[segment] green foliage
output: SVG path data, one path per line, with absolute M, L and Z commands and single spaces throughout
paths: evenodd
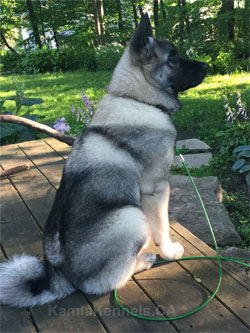
M 216 72 L 222 74 L 228 74 L 236 72 L 247 71 L 249 71 L 250 67 L 250 60 L 248 59 L 237 59 L 234 53 L 232 52 L 228 52 L 220 51 L 216 58 L 212 62 L 212 68 L 213 72 Z
M 0 101 L 0 114 L 4 108 L 4 103 L 7 101 L 14 101 L 16 105 L 15 115 L 17 115 L 19 110 L 20 110 L 21 106 L 31 106 L 44 103 L 44 101 L 40 98 L 28 98 L 24 97 L 24 94 L 22 88 L 20 88 L 16 90 L 16 95 L 14 96 L 7 97 L 1 100 Z
M 223 202 L 228 212 L 231 219 L 234 223 L 236 228 L 243 240 L 242 244 L 240 245 L 243 247 L 249 247 L 250 243 L 250 232 L 249 211 L 248 202 L 247 202 L 245 194 L 241 192 L 236 190 L 234 193 L 224 193 L 224 195 Z
M 101 34 L 97 33 L 95 17 L 100 17 L 100 12 L 93 6 L 93 2 L 88 0 L 77 0 L 73 1 L 63 0 L 37 1 L 32 2 L 39 30 L 43 45 L 49 48 L 51 40 L 56 42 L 57 52 L 51 50 L 40 52 L 34 52 L 29 45 L 30 41 L 34 43 L 34 34 L 29 35 L 28 40 L 23 40 L 20 33 L 22 28 L 32 29 L 27 8 L 26 1 L 10 0 L 2 0 L 0 4 L 0 11 L 1 31 L 17 52 L 21 54 L 19 58 L 14 54 L 3 57 L 1 66 L 3 72 L 10 71 L 14 72 L 37 73 L 49 71 L 72 70 L 83 68 L 93 71 L 97 68 L 96 61 L 101 69 L 112 69 L 112 57 L 117 62 L 117 54 L 109 56 L 107 65 L 104 58 L 105 54 L 99 46 L 118 44 L 125 46 L 131 36 L 140 17 L 140 10 L 151 12 L 151 21 L 157 37 L 164 39 L 168 38 L 171 42 L 175 43 L 180 50 L 182 55 L 197 59 L 207 60 L 210 65 L 210 72 L 222 74 L 245 71 L 249 71 L 250 66 L 249 59 L 249 43 L 250 39 L 249 18 L 249 0 L 234 1 L 234 7 L 233 11 L 222 10 L 224 1 L 218 0 L 181 1 L 171 0 L 158 2 L 158 26 L 154 27 L 156 19 L 154 9 L 155 1 L 149 0 L 135 0 L 131 1 L 111 0 L 102 2 L 104 15 L 101 19 L 103 22 Z M 0 34 L 0 44 L 8 48 Z M 30 57 L 23 52 L 24 45 L 27 53 L 32 53 Z M 51 33 L 50 37 L 44 37 L 46 31 Z M 93 48 L 97 48 L 96 58 L 93 52 Z
M 6 144 L 23 141 L 34 140 L 36 137 L 36 132 L 31 129 L 24 126 L 9 123 L 1 122 L 0 125 L 0 139 L 2 144 Z M 35 105 L 42 104 L 44 101 L 40 98 L 29 98 L 25 97 L 23 92 L 22 87 L 18 89 L 17 88 L 15 96 L 6 97 L 0 101 L 0 114 L 4 109 L 5 111 L 4 104 L 7 101 L 14 101 L 16 106 L 15 115 L 17 115 L 22 106 L 26 106 L 30 107 Z M 41 117 L 35 114 L 31 115 L 24 114 L 23 117 L 36 121 Z M 7 114 L 14 114 L 11 112 L 7 112 Z M 6 110 L 4 113 L 6 114 Z
M 31 129 L 21 125 L 14 124 L 2 122 L 0 124 L 0 141 L 2 145 L 6 144 L 10 144 L 18 142 L 28 141 L 31 140 L 35 140 L 37 136 L 37 132 Z M 40 116 L 38 115 L 23 115 L 24 118 L 27 118 L 35 121 L 39 121 L 38 120 Z
M 99 46 L 96 51 L 96 61 L 98 70 L 102 71 L 105 70 L 113 70 L 116 66 L 124 50 L 124 48 L 119 45 L 115 46 L 111 45 L 107 45 L 103 46 Z
M 243 1 L 239 1 L 232 12 L 221 13 L 221 8 L 222 4 L 221 0 L 202 0 L 191 2 L 185 1 L 185 6 L 182 6 L 180 2 L 173 0 L 168 0 L 164 5 L 159 16 L 159 26 L 157 30 L 157 35 L 162 38 L 166 37 L 177 45 L 183 55 L 187 55 L 194 59 L 209 57 L 210 73 L 217 73 L 224 74 L 245 71 L 249 71 L 250 66 L 248 45 L 250 40 L 249 17 L 249 11 L 244 5 Z M 230 36 L 230 27 L 234 22 L 234 37 Z M 166 18 L 162 15 L 164 9 Z
M 189 148 L 188 148 L 184 145 L 182 145 L 182 147 L 178 149 L 180 154 L 187 154 L 191 152 Z
M 53 49 L 49 49 L 45 46 L 43 46 L 42 49 L 36 49 L 31 52 L 25 53 L 18 55 L 10 52 L 6 52 L 0 56 L 0 60 L 2 65 L 1 70 L 3 72 L 23 72 L 29 74 L 34 74 L 57 71 L 62 70 L 62 71 L 69 70 L 75 70 L 80 68 L 84 68 L 90 71 L 96 70 L 96 66 L 95 53 L 93 48 L 89 47 L 85 49 L 78 50 L 69 48 L 60 50 Z M 16 61 L 17 58 L 17 63 L 13 68 L 13 61 Z
M 232 169 L 234 171 L 238 170 L 240 172 L 238 173 L 243 173 L 247 172 L 246 179 L 247 185 L 250 186 L 250 160 L 249 162 L 250 154 L 250 145 L 243 145 L 239 146 L 233 150 L 233 153 L 237 153 L 237 159 L 235 163 L 233 164 Z
M 3 72 L 8 73 L 10 72 L 15 73 L 19 73 L 21 68 L 21 62 L 22 56 L 19 54 L 14 53 L 9 51 L 5 52 L 1 52 L 0 57 L 0 71 Z

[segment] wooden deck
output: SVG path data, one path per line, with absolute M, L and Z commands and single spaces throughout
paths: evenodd
M 125 314 L 114 302 L 113 294 L 97 297 L 87 295 L 77 292 L 65 299 L 46 305 L 29 309 L 18 309 L 2 306 L 1 315 L 1 332 L 249 332 L 249 282 L 246 276 L 230 263 L 224 264 L 222 285 L 217 295 L 209 304 L 192 316 L 170 322 L 156 322 L 137 319 Z M 59 184 L 64 164 L 70 150 L 68 146 L 53 139 L 45 139 L 1 147 L 1 165 L 3 170 L 27 163 L 31 168 L 21 173 L 1 179 L 1 227 L 2 239 L 1 256 L 3 260 L 17 253 L 28 253 L 42 257 L 42 231 L 52 204 L 54 196 Z M 203 303 L 215 289 L 218 281 L 218 265 L 211 260 L 195 260 L 168 264 L 136 275 L 118 294 L 122 303 L 139 314 L 148 316 L 169 317 L 188 312 Z M 179 241 L 185 246 L 185 256 L 196 255 L 215 255 L 214 251 L 192 234 L 176 222 L 173 222 L 171 232 L 173 240 Z

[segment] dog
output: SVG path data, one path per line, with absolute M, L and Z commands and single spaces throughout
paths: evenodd
M 142 14 L 141 21 L 114 72 L 107 93 L 99 103 L 91 123 L 82 133 L 75 142 L 64 169 L 61 182 L 44 230 L 44 261 L 29 255 L 16 256 L 1 265 L 0 272 L 1 279 L 0 294 L 0 301 L 11 306 L 25 307 L 45 304 L 64 297 L 78 290 L 86 293 L 100 295 L 124 286 L 134 273 L 151 268 L 157 257 L 151 253 L 140 253 L 150 238 L 154 241 L 163 259 L 176 259 L 182 257 L 184 249 L 180 243 L 171 241 L 169 234 L 168 205 L 170 188 L 168 180 L 171 166 L 173 162 L 176 131 L 171 121 L 171 116 L 181 108 L 181 103 L 178 99 L 178 92 L 194 87 L 202 82 L 208 71 L 208 64 L 186 59 L 179 55 L 177 48 L 168 41 L 162 41 L 153 37 L 151 24 L 147 14 Z

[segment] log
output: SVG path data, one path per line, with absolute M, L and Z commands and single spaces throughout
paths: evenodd
M 9 169 L 3 170 L 0 169 L 0 177 L 3 177 L 12 175 L 29 169 L 30 168 L 29 165 L 25 164 L 26 165 L 22 165 L 15 167 Z
M 2 114 L 0 116 L 0 122 L 7 122 L 16 124 L 24 126 L 45 134 L 69 145 L 70 146 L 72 146 L 76 138 L 72 136 L 68 135 L 65 135 L 58 131 L 48 126 L 29 119 L 12 115 Z

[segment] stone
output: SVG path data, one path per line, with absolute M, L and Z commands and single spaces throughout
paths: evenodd
M 207 151 L 211 149 L 211 147 L 204 142 L 198 139 L 192 138 L 193 139 L 180 140 L 176 142 L 176 144 L 177 148 L 182 149 L 183 145 L 191 151 Z
M 176 220 L 199 238 L 209 245 L 213 244 L 212 236 L 196 193 L 188 176 L 171 175 L 170 180 L 170 186 L 171 190 L 169 211 L 170 215 L 170 220 Z M 236 245 L 240 243 L 241 239 L 229 217 L 225 208 L 221 201 L 221 197 L 222 197 L 220 184 L 217 177 L 210 176 L 210 177 L 194 178 L 194 181 L 199 191 L 215 234 L 216 239 L 219 246 Z
M 238 257 L 249 258 L 249 260 L 247 261 L 242 261 L 248 264 L 250 264 L 250 249 L 245 249 L 234 247 L 228 247 L 228 248 L 221 250 L 220 251 L 220 255 L 226 257 Z M 232 263 L 233 267 L 234 265 L 236 269 L 240 270 L 246 274 L 248 277 L 250 274 L 250 268 L 249 268 L 245 266 L 234 263 Z
M 182 155 L 184 156 L 185 162 L 189 168 L 198 168 L 202 166 L 208 166 L 210 161 L 212 160 L 212 154 L 208 152 L 208 153 L 189 154 Z M 182 164 L 179 159 L 178 156 L 175 156 L 173 166 L 183 167 L 182 166 Z

